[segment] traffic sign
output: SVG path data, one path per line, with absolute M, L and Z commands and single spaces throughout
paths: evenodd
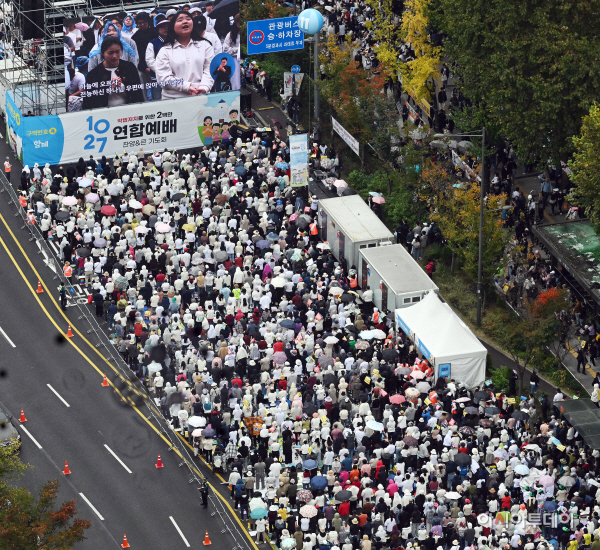
M 299 65 L 295 65 L 291 67 L 291 71 L 293 74 L 297 74 L 299 73 L 301 69 Z
M 298 17 L 290 17 L 257 21 L 247 21 L 247 51 L 248 55 L 252 55 L 300 49 L 304 49 L 304 32 L 298 27 Z M 300 66 L 297 72 L 300 72 Z

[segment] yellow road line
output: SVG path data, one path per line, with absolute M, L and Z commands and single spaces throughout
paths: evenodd
M 565 346 L 575 358 L 577 355 L 576 351 L 572 348 L 568 342 L 565 342 Z M 595 377 L 596 373 L 590 365 L 586 363 L 586 369 L 589 373 L 591 375 Z
M 104 374 L 77 345 L 74 341 L 66 337 L 66 333 L 62 330 L 41 301 L 39 295 L 30 283 L 3 239 L 0 236 L 0 243 L 11 260 L 40 307 L 50 321 L 60 333 L 64 335 L 66 340 L 103 378 Z M 127 400 L 135 411 L 151 428 L 176 454 L 180 458 L 186 461 L 198 476 L 204 477 L 202 473 L 180 453 L 162 433 L 148 419 L 138 408 L 134 403 L 126 398 L 109 379 L 109 383 L 114 390 L 123 400 Z M 70 324 L 69 320 L 52 296 L 51 292 L 31 262 L 29 258 L 2 216 L 0 215 L 2 221 L 33 271 L 57 309 Z M 209 483 L 213 491 L 227 507 L 246 535 L 254 548 L 258 550 L 258 547 L 227 500 Z M 71 324 L 72 329 L 121 377 L 120 371 L 106 360 L 90 342 Z M 183 440 L 186 445 L 193 449 L 178 432 L 174 432 Z M 220 475 L 216 474 L 218 478 L 224 481 Z

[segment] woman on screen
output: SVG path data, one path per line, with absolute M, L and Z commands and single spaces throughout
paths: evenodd
M 210 64 L 214 54 L 213 47 L 207 39 L 201 37 L 206 28 L 206 20 L 203 16 L 194 21 L 188 13 L 179 11 L 170 22 L 165 43 L 157 55 L 155 69 L 158 82 L 162 89 L 162 99 L 170 99 L 208 93 L 211 89 L 214 81 L 210 73 Z
M 137 30 L 136 22 L 131 14 L 127 14 L 123 22 L 122 34 L 131 38 Z
M 132 103 L 144 102 L 144 94 L 141 88 L 139 74 L 134 64 L 122 59 L 123 45 L 117 36 L 107 36 L 102 42 L 100 55 L 103 61 L 88 73 L 85 92 L 83 96 L 83 110 L 101 107 L 110 107 Z
M 129 37 L 123 36 L 118 27 L 113 22 L 107 22 L 96 46 L 90 51 L 88 69 L 90 71 L 102 62 L 101 53 L 102 44 L 108 35 L 116 37 L 121 41 L 123 50 L 121 59 L 132 63 L 137 67 L 139 62 L 139 58 L 136 45 Z

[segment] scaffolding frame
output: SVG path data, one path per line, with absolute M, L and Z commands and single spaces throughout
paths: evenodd
M 3 17 L 3 57 L 0 61 L 0 83 L 6 90 L 11 92 L 15 103 L 24 116 L 55 115 L 66 111 L 65 93 L 64 34 L 64 20 L 91 14 L 91 0 L 17 0 L 13 2 L 0 4 Z M 3 96 L 0 100 L 4 104 Z

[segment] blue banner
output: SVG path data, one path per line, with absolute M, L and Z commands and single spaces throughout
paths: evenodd
M 257 21 L 247 21 L 247 54 L 251 55 L 277 52 L 300 49 L 304 49 L 304 32 L 298 27 L 298 17 L 290 17 Z
M 289 136 L 291 178 L 290 183 L 291 187 L 300 187 L 308 184 L 308 134 L 298 134 Z

